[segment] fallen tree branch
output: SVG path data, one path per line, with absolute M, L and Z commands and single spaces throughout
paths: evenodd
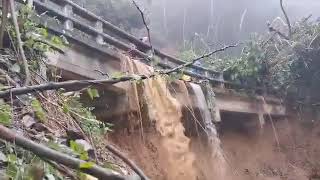
M 72 88 L 81 89 L 87 87 L 91 85 L 112 84 L 119 82 L 127 81 L 135 79 L 132 77 L 123 77 L 121 78 L 115 79 L 95 80 L 78 80 L 59 82 L 51 82 L 43 84 L 31 86 L 27 86 L 18 88 L 13 88 L 8 90 L 2 91 L 0 91 L 0 98 L 2 98 L 6 97 L 12 93 L 12 95 L 20 95 L 39 91 L 40 92 L 41 92 L 49 90 L 55 90 L 63 88 L 65 89 Z
M 58 170 L 60 172 L 64 174 L 69 177 L 69 178 L 73 180 L 77 180 L 78 178 L 70 171 L 69 170 L 67 167 L 60 165 L 52 161 L 46 159 L 42 159 L 49 164 L 54 168 Z
M 219 49 L 213 51 L 196 58 L 187 63 L 181 65 L 166 71 L 165 72 L 164 74 L 170 74 L 170 73 L 179 71 L 179 70 L 184 68 L 190 66 L 196 62 L 200 60 L 211 56 L 216 53 L 224 51 L 229 48 L 237 47 L 239 45 L 237 44 L 233 45 L 229 45 Z
M 106 144 L 106 148 L 111 152 L 117 156 L 122 160 L 128 165 L 129 165 L 136 174 L 140 176 L 141 180 L 149 180 L 149 179 L 137 165 L 132 161 L 126 157 L 126 156 L 113 146 L 108 144 L 107 146 Z
M 18 23 L 17 16 L 16 14 L 14 0 L 9 0 L 12 17 L 13 22 L 16 34 L 17 42 L 21 58 L 23 66 L 24 66 L 25 75 L 25 77 L 26 75 L 24 84 L 25 86 L 29 85 L 29 84 L 31 80 L 30 73 L 27 60 L 25 54 L 23 47 L 23 42 L 22 44 L 21 36 Z
M 4 35 L 7 24 L 7 21 L 8 17 L 7 19 L 9 9 L 9 5 L 7 0 L 2 0 L 2 13 L 1 22 L 0 37 L 0 48 L 3 48 Z
M 171 69 L 158 72 L 157 74 L 153 74 L 148 76 L 143 75 L 123 76 L 125 77 L 107 79 L 97 80 L 76 80 L 60 82 L 51 82 L 44 84 L 14 88 L 2 91 L 0 91 L 0 98 L 4 98 L 10 96 L 8 95 L 13 95 L 13 96 L 25 94 L 39 91 L 41 92 L 49 90 L 62 89 L 60 88 L 67 89 L 75 89 L 77 90 L 85 88 L 92 85 L 96 85 L 113 84 L 120 82 L 128 81 L 132 80 L 143 79 L 151 78 L 157 75 L 161 75 L 170 74 L 174 72 L 177 72 L 186 67 L 190 66 L 201 59 L 209 57 L 216 53 L 223 51 L 229 48 L 235 47 L 238 45 L 229 45 L 219 49 L 218 49 L 209 53 L 196 58 L 189 62 L 183 64 Z
M 82 164 L 87 162 L 67 155 L 51 149 L 42 145 L 36 143 L 11 131 L 11 130 L 1 125 L 0 126 L 0 139 L 13 143 L 16 145 L 21 147 L 32 152 L 36 155 L 42 158 L 44 158 L 66 166 L 73 169 L 80 170 L 80 171 L 93 176 L 100 179 L 113 180 L 129 180 L 130 178 L 115 174 L 108 170 L 96 165 L 94 165 L 90 168 L 80 168 L 81 163 Z

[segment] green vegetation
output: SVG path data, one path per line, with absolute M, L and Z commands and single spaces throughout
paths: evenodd
M 28 58 L 34 61 L 35 58 L 42 58 L 45 56 L 45 52 L 52 51 L 56 50 L 53 48 L 58 47 L 63 48 L 67 43 L 64 37 L 55 36 L 49 34 L 47 29 L 34 22 L 31 18 L 38 16 L 31 7 L 27 6 L 22 6 L 19 11 L 18 17 L 22 39 L 24 43 L 24 48 L 27 54 Z M 14 30 L 13 25 L 9 24 L 9 30 L 12 41 L 15 43 L 16 35 Z
M 11 125 L 12 121 L 12 115 L 11 106 L 2 102 L 0 105 L 0 124 L 7 126 Z
M 62 180 L 63 176 L 53 167 L 49 164 L 38 157 L 34 155 L 34 154 L 24 150 L 13 146 L 8 144 L 6 147 L 5 151 L 6 155 L 7 167 L 5 176 L 0 177 L 5 179 L 20 180 L 27 180 L 44 179 L 51 179 Z
M 33 99 L 31 102 L 31 106 L 33 110 L 34 111 L 36 116 L 38 119 L 39 120 L 42 122 L 44 122 L 46 118 L 46 114 L 43 109 L 40 101 L 36 99 Z
M 39 93 L 30 94 L 19 97 L 18 102 L 15 96 L 10 101 L 1 99 L 0 106 L 0 125 L 12 126 L 24 133 L 23 135 L 32 137 L 35 141 L 48 144 L 52 149 L 77 157 L 88 162 L 80 165 L 79 169 L 91 168 L 94 165 L 89 158 L 88 152 L 79 144 L 72 140 L 69 147 L 57 142 L 56 138 L 63 140 L 64 137 L 52 137 L 50 127 L 51 119 L 55 119 L 56 112 L 61 116 L 56 119 L 60 124 L 68 121 L 77 124 L 77 128 L 83 130 L 85 136 L 90 137 L 90 141 L 98 139 L 111 130 L 111 124 L 100 122 L 92 113 L 93 108 L 85 107 L 80 101 L 80 97 L 81 93 L 87 93 L 92 100 L 99 97 L 99 93 L 97 89 L 91 88 L 75 91 L 72 96 L 65 95 L 61 92 L 52 92 L 49 96 Z M 40 73 L 40 67 L 45 66 L 44 62 L 47 52 L 53 52 L 60 48 L 64 48 L 68 43 L 63 36 L 60 37 L 49 34 L 48 30 L 33 21 L 32 17 L 37 16 L 35 12 L 29 6 L 21 6 L 19 10 L 18 21 L 24 48 L 33 79 L 33 83 L 38 83 L 37 76 L 43 80 L 56 81 L 55 71 L 47 67 L 47 74 L 53 74 L 52 78 Z M 0 150 L 0 169 L 5 169 L 6 173 L 0 174 L 1 179 L 5 175 L 7 179 L 22 180 L 45 179 L 64 179 L 64 176 L 70 176 L 62 172 L 63 175 L 47 160 L 42 159 L 30 152 L 24 150 L 9 143 L 4 143 Z M 10 76 L 11 80 L 18 84 L 23 77 L 20 69 L 22 68 L 19 61 L 14 56 L 5 63 L 7 67 L 1 69 Z M 9 23 L 7 28 L 10 39 L 12 50 L 7 50 L 13 53 L 17 45 L 16 34 L 13 25 Z M 79 179 L 85 179 L 86 174 L 71 171 L 72 174 L 77 175 Z M 11 88 L 10 84 L 0 84 L 2 89 L 6 89 Z M 24 123 L 21 119 L 25 116 L 29 116 Z M 58 98 L 51 99 L 51 95 Z M 66 117 L 66 119 L 57 119 L 61 117 Z M 32 127 L 38 125 L 39 129 Z M 0 82 L 7 82 L 8 79 L 5 80 Z M 29 130 L 34 132 L 30 134 Z
M 224 71 L 226 79 L 251 86 L 264 86 L 270 89 L 277 90 L 282 95 L 286 95 L 297 98 L 306 98 L 307 96 L 316 97 L 316 93 L 320 88 L 318 84 L 320 63 L 319 64 L 318 58 L 320 54 L 320 27 L 319 23 L 314 22 L 310 22 L 305 19 L 295 23 L 292 29 L 293 34 L 290 40 L 285 40 L 276 34 L 270 33 L 263 35 L 254 34 L 250 40 L 246 42 L 239 57 L 213 57 L 205 59 L 202 64 L 219 71 Z M 183 59 L 190 59 L 201 54 L 202 51 L 194 48 L 188 48 L 182 51 L 181 56 L 188 56 Z

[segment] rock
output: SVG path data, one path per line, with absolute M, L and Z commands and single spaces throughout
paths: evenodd
M 86 141 L 82 139 L 77 139 L 79 140 L 75 140 L 76 143 L 81 145 L 83 146 L 85 151 L 88 152 L 88 155 L 90 159 L 94 159 L 95 157 L 94 149 L 93 148 L 90 143 L 89 143 Z
M 45 179 L 50 180 L 55 180 L 55 177 L 51 174 L 46 174 Z
M 49 131 L 48 127 L 47 127 L 42 123 L 36 122 L 38 123 L 34 123 L 32 126 L 32 128 L 39 132 L 42 132 L 47 131 L 48 132 Z
M 81 145 L 85 148 L 83 149 L 88 152 L 89 151 L 94 149 L 92 148 L 91 144 L 86 141 L 82 139 L 78 139 L 74 141 L 76 142 L 76 143 Z
M 84 135 L 79 130 L 73 129 L 68 129 L 67 131 L 66 129 L 67 138 L 70 142 L 70 140 L 85 139 Z
M 35 119 L 31 116 L 29 115 L 25 115 L 24 117 L 23 115 L 22 121 L 23 125 L 27 128 L 31 128 L 31 126 L 32 126 L 36 123 Z

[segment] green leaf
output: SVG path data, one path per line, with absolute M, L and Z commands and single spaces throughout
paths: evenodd
M 48 37 L 49 33 L 48 35 L 48 30 L 44 28 L 38 28 L 38 33 L 44 37 Z
M 67 104 L 63 104 L 63 112 L 67 114 L 68 112 L 69 114 L 69 108 Z
M 88 94 L 92 101 L 95 97 L 96 98 L 100 97 L 98 90 L 93 88 L 88 88 L 87 91 Z
M 84 162 L 86 163 L 81 163 L 79 168 L 82 169 L 89 169 L 91 168 L 96 164 L 92 162 Z
M 63 41 L 60 37 L 56 36 L 52 36 L 51 41 L 52 43 L 58 46 L 63 46 Z
M 117 79 L 123 77 L 125 74 L 122 72 L 117 72 L 113 73 L 111 77 L 114 79 Z
M 12 116 L 11 111 L 11 107 L 9 105 L 5 104 L 1 105 L 0 106 L 0 124 L 7 126 L 11 125 L 12 121 L 11 116 Z
M 74 141 L 70 141 L 70 147 L 78 156 L 79 154 L 79 158 L 82 160 L 87 160 L 89 159 L 88 152 L 85 151 L 83 146 L 82 145 L 77 143 Z
M 87 152 L 85 151 L 84 151 L 80 154 L 79 158 L 82 160 L 88 160 L 89 158 L 89 156 Z
M 103 165 L 104 168 L 109 169 L 116 171 L 121 171 L 121 170 L 117 165 L 110 162 L 105 162 Z
M 36 116 L 39 120 L 43 122 L 44 121 L 46 120 L 46 114 L 41 105 L 40 101 L 36 100 L 38 99 L 33 99 L 31 103 L 31 106 L 36 115 Z
M 12 163 L 16 163 L 17 159 L 17 156 L 14 154 L 8 154 L 7 157 L 8 162 Z
M 6 175 L 11 179 L 16 179 L 19 169 L 18 169 L 17 165 L 13 163 L 9 163 L 6 169 Z

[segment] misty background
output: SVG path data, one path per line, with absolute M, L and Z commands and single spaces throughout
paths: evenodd
M 187 42 L 190 42 L 197 38 L 205 41 L 206 46 L 213 48 L 227 44 L 234 43 L 248 39 L 253 34 L 267 32 L 267 22 L 273 20 L 277 17 L 284 19 L 280 6 L 279 0 L 137 0 L 139 4 L 144 11 L 151 30 L 151 36 L 154 45 L 170 53 L 173 53 Z M 123 7 L 126 3 L 130 5 L 131 10 L 120 10 L 119 13 L 111 13 L 104 16 L 111 21 L 114 19 L 113 23 L 128 21 L 127 24 L 137 25 L 140 20 L 140 25 L 135 28 L 124 28 L 129 31 L 134 35 L 140 37 L 147 36 L 145 30 L 141 24 L 141 17 L 136 14 L 134 16 L 132 12 L 137 11 L 133 5 L 131 0 L 74 0 L 85 7 L 87 2 L 97 1 L 100 3 L 88 8 L 100 10 L 97 15 L 106 14 L 107 8 L 121 2 Z M 320 0 L 284 0 L 284 6 L 292 23 L 312 14 L 312 19 L 315 20 L 320 16 Z M 116 18 L 123 17 L 120 19 Z
M 280 17 L 284 19 L 280 7 L 279 0 L 153 0 L 149 9 L 150 17 L 151 29 L 155 36 L 163 38 L 168 42 L 174 43 L 175 46 L 183 42 L 184 39 L 188 41 L 195 37 L 195 33 L 200 34 L 206 37 L 210 44 L 226 44 L 241 41 L 249 38 L 250 34 L 257 32 L 263 32 L 267 31 L 267 21 L 271 21 L 277 17 Z M 284 0 L 284 5 L 292 23 L 311 14 L 314 20 L 320 16 L 320 0 Z

